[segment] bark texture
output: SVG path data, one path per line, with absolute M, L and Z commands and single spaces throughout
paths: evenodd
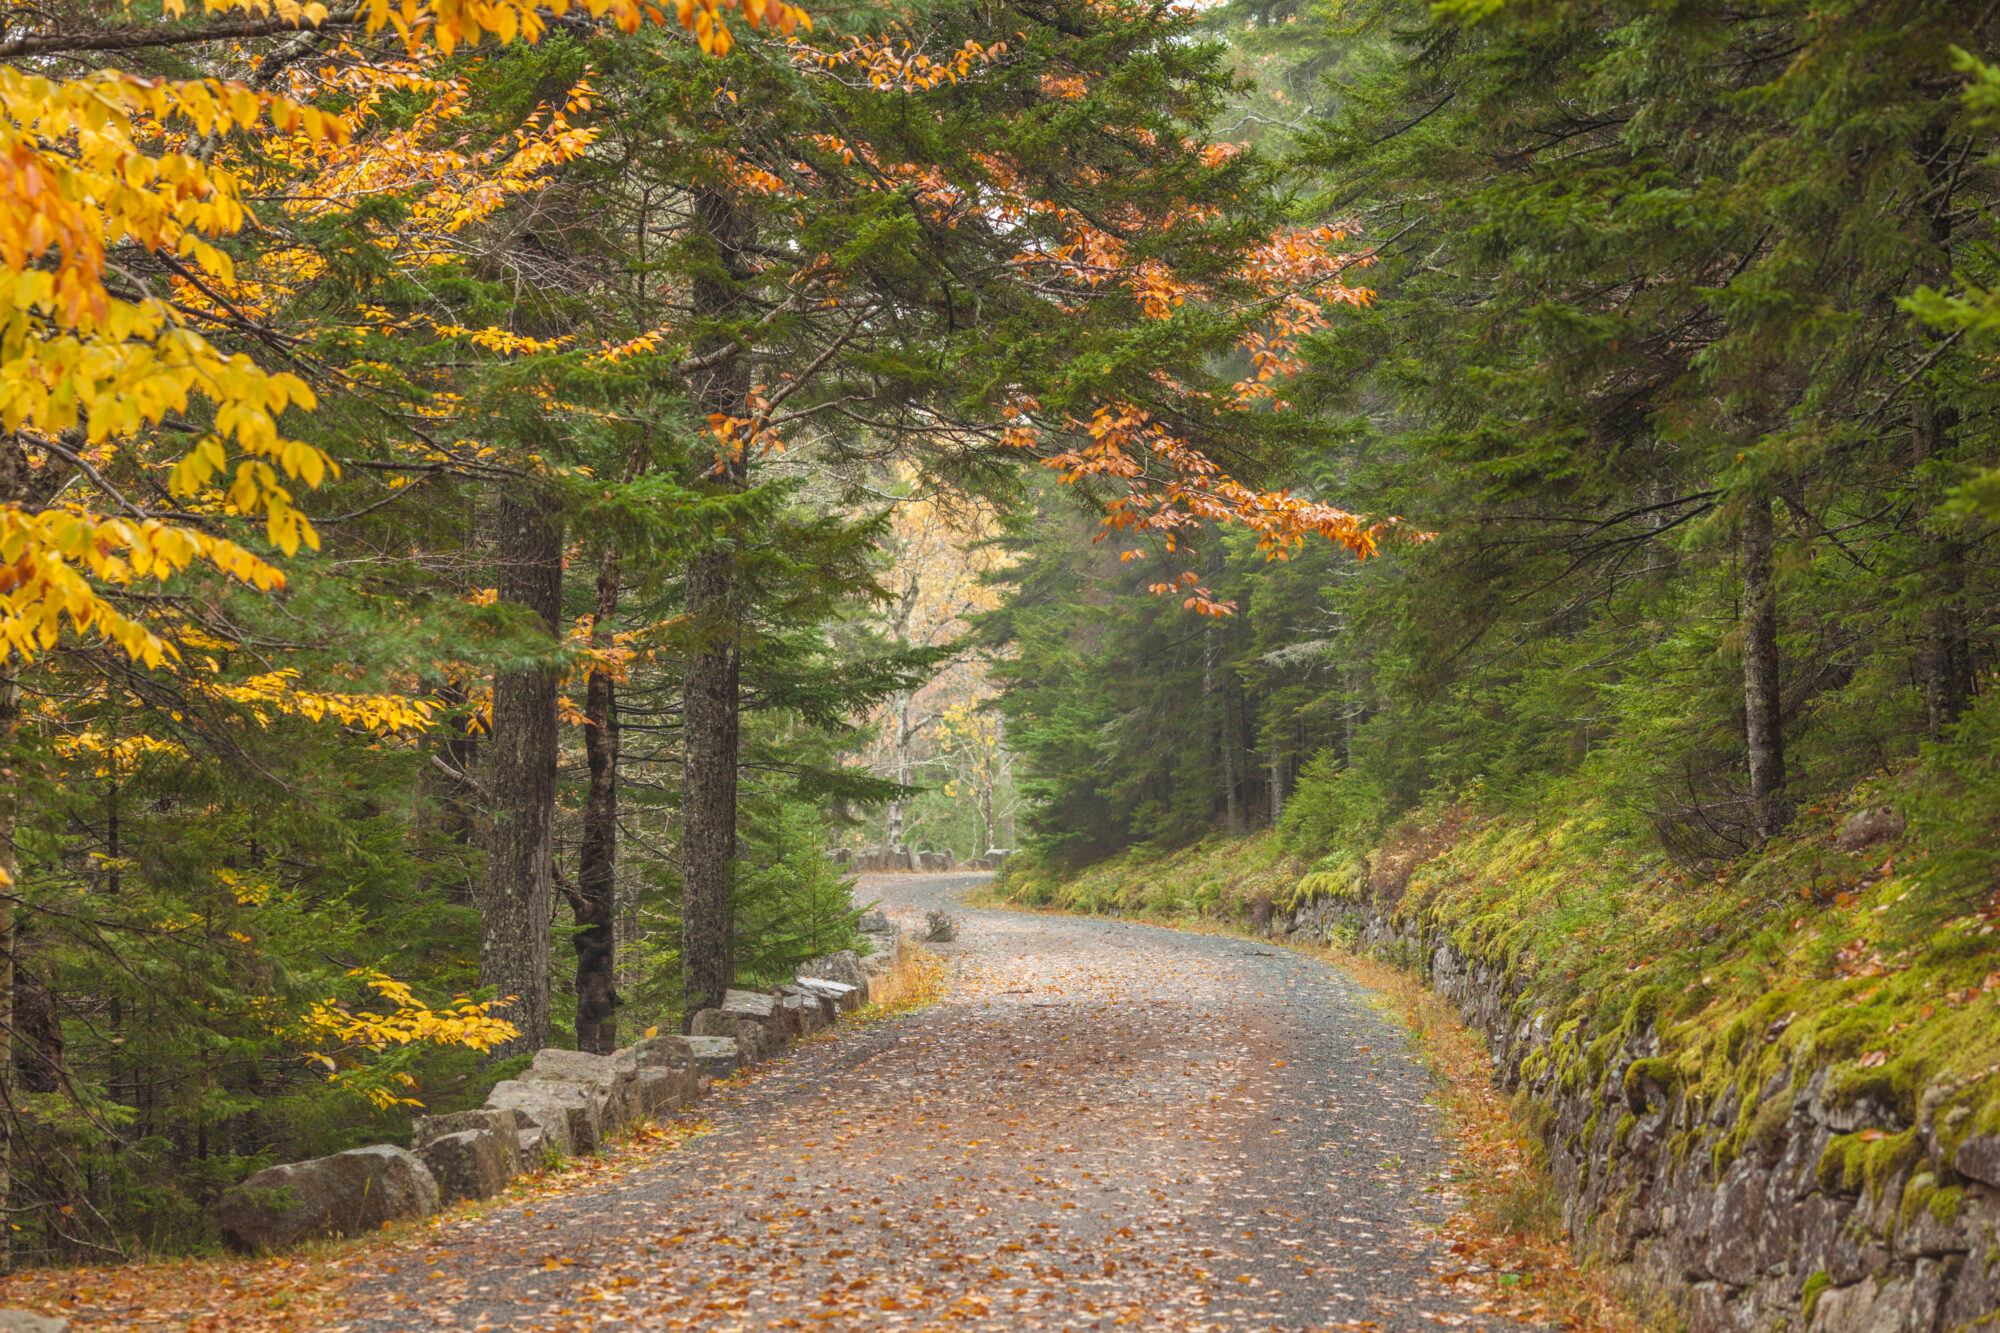
M 500 672 L 495 677 L 491 736 L 485 748 L 485 782 L 490 809 L 480 907 L 482 919 L 481 982 L 512 1002 L 502 1011 L 522 1035 L 495 1054 L 501 1057 L 549 1045 L 549 986 L 552 897 L 553 814 L 557 765 L 557 675 L 543 669 Z M 560 617 L 562 549 L 557 517 L 546 501 L 528 494 L 503 495 L 494 522 L 500 598 L 533 611 L 553 636 Z
M 596 666 L 587 677 L 584 734 L 588 780 L 576 891 L 570 898 L 578 930 L 574 938 L 577 1047 L 583 1051 L 610 1055 L 617 1047 L 616 935 L 615 931 L 619 740 L 614 681 L 609 671 Z M 600 568 L 592 630 L 592 642 L 601 648 L 610 644 L 610 621 L 616 607 L 619 573 L 616 552 L 607 552 Z
M 702 650 L 690 654 L 683 701 L 685 747 L 683 793 L 683 978 L 685 1019 L 690 1024 L 698 1010 L 718 1006 L 733 979 L 730 952 L 729 867 L 735 853 L 740 723 L 740 658 L 733 628 L 738 590 L 733 561 L 726 551 L 703 552 L 691 562 L 687 577 L 686 610 L 706 642 Z
M 13 1068 L 16 1086 L 27 1092 L 47 1094 L 60 1091 L 65 1044 L 56 994 L 33 965 L 32 954 L 15 960 L 13 1005 L 15 1034 Z M 27 952 L 18 938 L 17 949 Z
M 1921 573 L 1918 672 L 1925 698 L 1928 736 L 1937 742 L 1971 703 L 1977 680 L 1964 598 L 1967 552 L 1965 543 L 1954 536 L 1920 529 L 1917 549 Z M 1918 266 L 1922 282 L 1943 290 L 1951 276 L 1950 248 L 1954 223 L 1957 143 L 1942 121 L 1930 127 L 1919 143 L 1928 186 L 1923 206 L 1929 225 L 1931 247 Z M 1913 458 L 1918 494 L 1931 506 L 1941 500 L 1940 487 L 1929 473 L 1929 464 L 1952 457 L 1961 415 L 1955 406 L 1939 403 L 1936 389 L 1926 378 L 1913 395 Z M 1931 352 L 1927 336 L 1920 331 L 1916 350 L 1922 358 Z
M 1754 829 L 1759 836 L 1767 838 L 1781 831 L 1790 819 L 1782 729 L 1776 593 L 1774 578 L 1775 535 L 1770 497 L 1760 492 L 1748 502 L 1740 529 L 1742 584 L 1740 618 L 1742 631 L 1746 745 L 1749 765 Z
M 730 866 L 735 855 L 740 731 L 740 635 L 743 606 L 741 575 L 730 547 L 717 543 L 690 558 L 685 583 L 685 608 L 694 642 L 688 655 L 683 697 L 684 764 L 682 866 L 683 875 L 682 938 L 684 1022 L 690 1026 L 700 1009 L 718 1006 L 733 979 L 729 894 Z M 703 191 L 696 200 L 697 221 L 714 252 L 714 264 L 691 284 L 696 316 L 712 326 L 736 320 L 746 312 L 745 294 L 752 270 L 745 250 L 755 242 L 755 222 L 745 210 L 721 194 Z M 693 398 L 702 415 L 740 415 L 748 387 L 749 368 L 743 354 L 727 355 L 731 344 L 718 332 L 697 360 L 712 363 L 693 378 Z M 722 456 L 705 476 L 710 484 L 727 489 L 741 489 L 747 477 L 747 460 L 739 454 Z
M 19 815 L 19 784 L 14 751 L 21 715 L 17 666 L 11 649 L 0 646 L 0 1218 L 8 1217 L 12 1193 L 12 1138 L 14 1090 L 14 952 L 16 945 L 16 890 L 18 867 L 15 836 Z M 0 505 L 21 505 L 34 500 L 36 476 L 17 435 L 0 435 Z M 11 1227 L 0 1225 L 0 1274 L 12 1271 Z

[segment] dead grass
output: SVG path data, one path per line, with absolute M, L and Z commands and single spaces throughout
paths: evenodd
M 1649 1327 L 1619 1299 L 1611 1273 L 1578 1264 L 1563 1229 L 1559 1202 L 1539 1144 L 1519 1123 L 1493 1081 L 1493 1064 L 1481 1040 L 1461 1023 L 1455 1009 L 1412 974 L 1369 957 L 1336 949 L 1290 946 L 1323 958 L 1377 994 L 1381 1006 L 1408 1026 L 1413 1046 L 1436 1077 L 1437 1097 L 1457 1142 L 1460 1191 L 1467 1205 L 1444 1229 L 1452 1253 L 1465 1262 L 1464 1272 L 1451 1276 L 1452 1283 L 1482 1298 L 1477 1309 L 1572 1330 L 1636 1333 Z
M 944 959 L 930 950 L 906 939 L 900 945 L 897 957 L 886 971 L 870 981 L 870 1003 L 849 1021 L 868 1022 L 892 1018 L 940 1002 L 949 987 L 949 969 Z

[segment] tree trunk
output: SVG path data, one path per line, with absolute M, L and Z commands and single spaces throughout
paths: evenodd
M 427 804 L 428 835 L 467 850 L 481 842 L 479 792 L 472 778 L 479 761 L 479 736 L 455 720 L 438 731 L 433 762 L 422 778 L 429 796 Z M 480 885 L 466 870 L 473 858 L 461 852 L 455 857 L 440 854 L 430 864 L 423 879 L 427 890 L 445 901 L 477 904 Z M 436 696 L 447 710 L 463 709 L 470 700 L 464 682 L 451 678 L 436 688 Z
M 6 1222 L 12 1202 L 12 1149 L 14 1078 L 14 952 L 16 945 L 16 900 L 19 866 L 15 839 L 20 812 L 20 778 L 16 745 L 21 716 L 18 669 L 12 649 L 0 644 L 0 1274 L 13 1271 L 11 1228 Z M 18 435 L 0 435 L 0 505 L 22 505 L 33 499 L 35 477 Z
M 617 1049 L 615 1013 L 620 1001 L 616 991 L 615 937 L 618 750 L 619 742 L 614 685 L 610 672 L 600 666 L 592 669 L 587 678 L 584 737 L 589 778 L 580 851 L 577 890 L 571 903 L 579 929 L 574 938 L 577 1049 L 607 1055 Z M 601 648 L 610 644 L 610 621 L 616 605 L 619 573 L 616 553 L 607 551 L 599 571 L 591 642 Z
M 17 957 L 15 961 L 13 1006 L 15 1034 L 13 1066 L 15 1085 L 26 1092 L 47 1094 L 60 1091 L 65 1046 L 56 994 L 35 967 Z
M 909 713 L 912 694 L 902 690 L 893 697 L 892 712 L 895 723 L 894 743 L 895 779 L 902 786 L 910 784 L 912 742 Z M 889 803 L 886 814 L 886 847 L 891 854 L 900 855 L 904 853 L 907 800 L 900 796 Z
M 1749 763 L 1754 827 L 1760 838 L 1769 838 L 1783 829 L 1790 819 L 1781 722 L 1776 590 L 1774 583 L 1774 530 L 1770 497 L 1760 491 L 1748 503 L 1741 525 L 1742 592 L 1741 607 L 1746 743 Z
M 1937 742 L 1969 705 L 1976 685 L 1964 597 L 1967 552 L 1964 542 L 1951 535 L 1928 532 L 1923 525 L 1928 514 L 1920 513 L 1917 545 L 1921 600 L 1918 671 L 1925 699 L 1928 736 Z M 1944 121 L 1931 125 L 1917 143 L 1919 154 L 1926 167 L 1925 211 L 1929 220 L 1931 250 L 1916 266 L 1915 278 L 1941 290 L 1948 286 L 1952 269 L 1952 246 L 1956 201 L 1949 186 L 1955 171 L 1956 145 Z M 1918 383 L 1913 399 L 1913 459 L 1917 490 L 1928 510 L 1940 500 L 1939 485 L 1926 466 L 1953 454 L 1960 417 L 1957 408 L 1938 403 L 1936 389 L 1927 377 Z M 1921 358 L 1933 351 L 1930 338 L 1917 329 L 1915 353 Z
M 496 1012 L 513 1022 L 522 1035 L 494 1052 L 499 1057 L 546 1047 L 550 1038 L 549 987 L 552 896 L 553 818 L 557 765 L 559 679 L 553 672 L 532 669 L 497 673 L 494 684 L 491 735 L 486 749 L 486 785 L 490 808 L 481 899 L 482 931 L 480 981 L 507 1004 Z M 556 513 L 538 496 L 506 494 L 499 503 L 495 526 L 500 598 L 533 611 L 553 636 L 561 615 L 562 541 Z
M 1359 692 L 1355 673 L 1351 664 L 1343 666 L 1342 677 L 1343 705 L 1342 720 L 1342 767 L 1352 767 L 1355 761 L 1354 756 L 1357 716 L 1359 709 Z
M 735 853 L 740 714 L 738 648 L 732 631 L 738 591 L 732 558 L 726 551 L 706 551 L 692 559 L 687 576 L 686 606 L 690 621 L 704 639 L 704 648 L 690 654 L 683 698 L 685 745 L 683 793 L 683 1020 L 689 1024 L 700 1009 L 719 1006 L 733 978 L 730 963 L 729 868 Z
M 1963 544 L 1947 540 L 1933 543 L 1930 586 L 1926 589 L 1919 666 L 1926 704 L 1928 736 L 1934 741 L 1942 740 L 1946 732 L 1970 704 L 1974 685 L 1970 648 L 1962 602 L 1965 570 Z
M 733 978 L 729 892 L 730 868 L 735 855 L 740 727 L 740 619 L 743 611 L 741 578 L 731 551 L 719 543 L 692 556 L 686 573 L 685 606 L 694 644 L 688 656 L 683 699 L 684 738 L 682 908 L 683 1022 L 690 1026 L 699 1009 L 719 1006 Z M 751 267 L 743 251 L 756 240 L 752 217 L 725 196 L 704 189 L 696 197 L 695 220 L 715 250 L 715 266 L 697 275 L 690 289 L 698 320 L 725 324 L 742 314 Z M 739 353 L 702 372 L 692 386 L 695 406 L 705 416 L 742 414 L 749 385 L 747 364 Z M 747 481 L 747 458 L 739 453 L 721 457 L 705 475 L 710 485 L 739 490 Z M 703 356 L 729 349 L 719 334 L 711 334 Z
M 1966 544 L 1952 536 L 1924 532 L 1918 537 L 1922 571 L 1919 673 L 1925 699 L 1928 737 L 1937 742 L 1969 705 L 1974 690 L 1971 644 L 1964 603 Z M 1955 408 L 1935 406 L 1927 390 L 1919 395 L 1916 451 L 1919 466 L 1949 451 L 1959 419 Z M 1920 478 L 1920 492 L 1935 498 L 1936 484 Z
M 1270 811 L 1270 826 L 1275 829 L 1281 821 L 1284 802 L 1284 756 L 1274 745 L 1270 761 L 1270 783 L 1269 787 Z
M 15 770 L 14 744 L 20 720 L 19 685 L 10 649 L 0 649 L 0 699 L 0 1220 L 8 1217 L 12 1194 L 13 1067 L 14 993 L 14 961 L 18 865 L 15 838 L 19 815 L 19 778 Z M 10 1227 L 0 1221 L 0 1273 L 12 1272 L 13 1255 Z
M 1232 723 L 1231 702 L 1236 693 L 1231 687 L 1229 676 L 1225 673 L 1221 691 L 1221 723 L 1219 741 L 1225 799 L 1225 827 L 1227 834 L 1236 835 L 1244 832 L 1244 825 L 1237 764 L 1238 754 L 1237 735 Z

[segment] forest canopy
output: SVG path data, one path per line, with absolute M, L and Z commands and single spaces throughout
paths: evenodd
M 1217 532 L 1202 556 L 1209 587 L 1238 614 L 1199 626 L 1132 592 L 1142 580 L 1108 558 L 1086 523 L 1029 519 L 1014 529 L 1020 595 L 984 623 L 991 643 L 1009 645 L 1001 699 L 1043 857 L 1074 868 L 1132 845 L 1178 846 L 1213 830 L 1276 825 L 1308 857 L 1363 844 L 1404 810 L 1456 796 L 1523 811 L 1589 799 L 1654 854 L 1689 867 L 1727 862 L 1789 826 L 1797 813 L 1934 744 L 1992 747 L 1994 445 L 1993 398 L 1994 35 L 1985 11 L 1955 4 L 1804 6 L 1364 4 L 1227 4 L 1207 18 L 1257 83 L 1232 124 L 1286 167 L 1296 217 L 1343 217 L 1367 237 L 1374 302 L 1303 340 L 1289 397 L 1307 423 L 1282 480 L 1433 538 L 1396 543 L 1376 562 L 1320 546 L 1273 565 L 1239 536 Z

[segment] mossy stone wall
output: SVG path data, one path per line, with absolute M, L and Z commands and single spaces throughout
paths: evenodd
M 1490 1043 L 1499 1084 L 1530 1102 L 1564 1206 L 1565 1221 L 1579 1245 L 1682 1313 L 1688 1333 L 1964 1333 L 2000 1331 L 2000 1124 L 1988 1124 L 1983 1103 L 1950 1085 L 1916 1089 L 1839 1074 L 1813 1044 L 1839 1044 L 1838 1022 L 1816 1022 L 1809 1037 L 1785 1040 L 1794 1016 L 1751 1012 L 1704 1053 L 1663 1049 L 1654 996 L 1642 989 L 1613 1003 L 1611 1013 L 1579 1015 L 1553 1009 L 1526 980 L 1534 971 L 1501 940 L 1468 950 L 1460 923 L 1403 910 L 1399 892 L 1313 896 L 1273 923 L 1274 931 L 1349 942 L 1417 969 Z M 1722 1063 L 1722 1078 L 1702 1062 Z

